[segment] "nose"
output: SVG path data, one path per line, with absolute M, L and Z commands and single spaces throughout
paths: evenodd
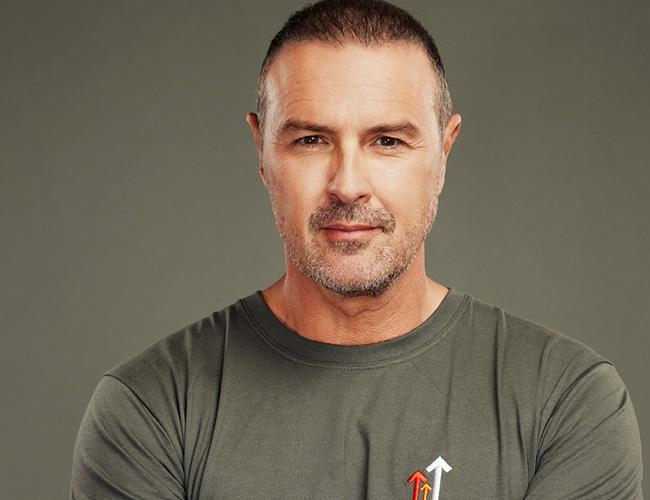
M 331 198 L 335 198 L 345 203 L 363 203 L 369 201 L 371 197 L 371 190 L 367 175 L 367 171 L 362 155 L 355 146 L 349 145 L 350 146 L 338 148 L 337 154 L 333 155 L 332 162 L 332 173 L 328 185 L 328 193 Z

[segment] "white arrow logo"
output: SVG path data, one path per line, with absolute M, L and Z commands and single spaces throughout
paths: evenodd
M 441 485 L 442 470 L 447 473 L 451 471 L 452 467 L 440 456 L 426 468 L 426 472 L 430 473 L 434 470 L 434 482 L 432 496 L 432 500 L 439 500 L 439 497 Z

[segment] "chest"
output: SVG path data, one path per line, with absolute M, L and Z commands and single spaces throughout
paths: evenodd
M 217 499 L 267 498 L 272 499 L 410 499 L 415 500 L 491 498 L 522 498 L 526 490 L 528 475 L 524 465 L 525 445 L 516 435 L 516 429 L 504 429 L 498 418 L 498 402 L 487 396 L 479 402 L 476 395 L 467 393 L 460 378 L 453 386 L 437 384 L 435 378 L 425 376 L 413 366 L 405 363 L 396 369 L 349 372 L 332 370 L 278 370 L 243 373 L 236 369 L 224 374 L 217 416 L 205 453 L 200 498 Z

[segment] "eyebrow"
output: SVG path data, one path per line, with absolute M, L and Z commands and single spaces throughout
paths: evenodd
M 380 133 L 389 133 L 400 132 L 412 139 L 421 135 L 420 129 L 416 125 L 409 121 L 401 121 L 394 123 L 385 123 L 372 127 L 366 131 L 367 134 L 372 135 Z
M 379 124 L 364 130 L 364 135 L 373 135 L 381 133 L 389 133 L 400 132 L 411 138 L 419 137 L 421 133 L 420 129 L 414 124 L 407 120 L 397 122 Z M 323 133 L 335 135 L 336 131 L 331 127 L 308 121 L 289 119 L 282 124 L 278 131 L 278 135 L 282 135 L 286 133 L 301 131 L 306 131 L 318 133 Z
M 278 130 L 278 135 L 283 135 L 284 133 L 288 133 L 300 131 L 307 131 L 319 133 L 326 133 L 333 134 L 336 132 L 330 127 L 324 126 L 313 122 L 298 120 L 290 119 L 285 121 L 282 125 Z

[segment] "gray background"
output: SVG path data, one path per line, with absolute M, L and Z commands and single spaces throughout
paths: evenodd
M 297 1 L 250 2 L 116 1 L 0 2 L 0 139 L 1 305 L 2 447 L 0 468 L 3 499 L 51 499 L 67 497 L 72 450 L 80 418 L 103 371 L 168 334 L 272 282 L 283 270 L 281 247 L 265 193 L 256 172 L 256 156 L 243 115 L 253 108 L 255 79 L 269 40 L 290 12 L 302 4 Z M 650 44 L 648 3 L 640 1 L 445 1 L 435 2 L 399 1 L 431 30 L 443 55 L 456 108 L 463 115 L 463 128 L 450 160 L 438 218 L 427 245 L 428 270 L 433 278 L 584 341 L 616 364 L 632 395 L 644 439 L 647 463 L 650 444 L 650 403 L 647 397 L 650 308 L 648 220 Z

